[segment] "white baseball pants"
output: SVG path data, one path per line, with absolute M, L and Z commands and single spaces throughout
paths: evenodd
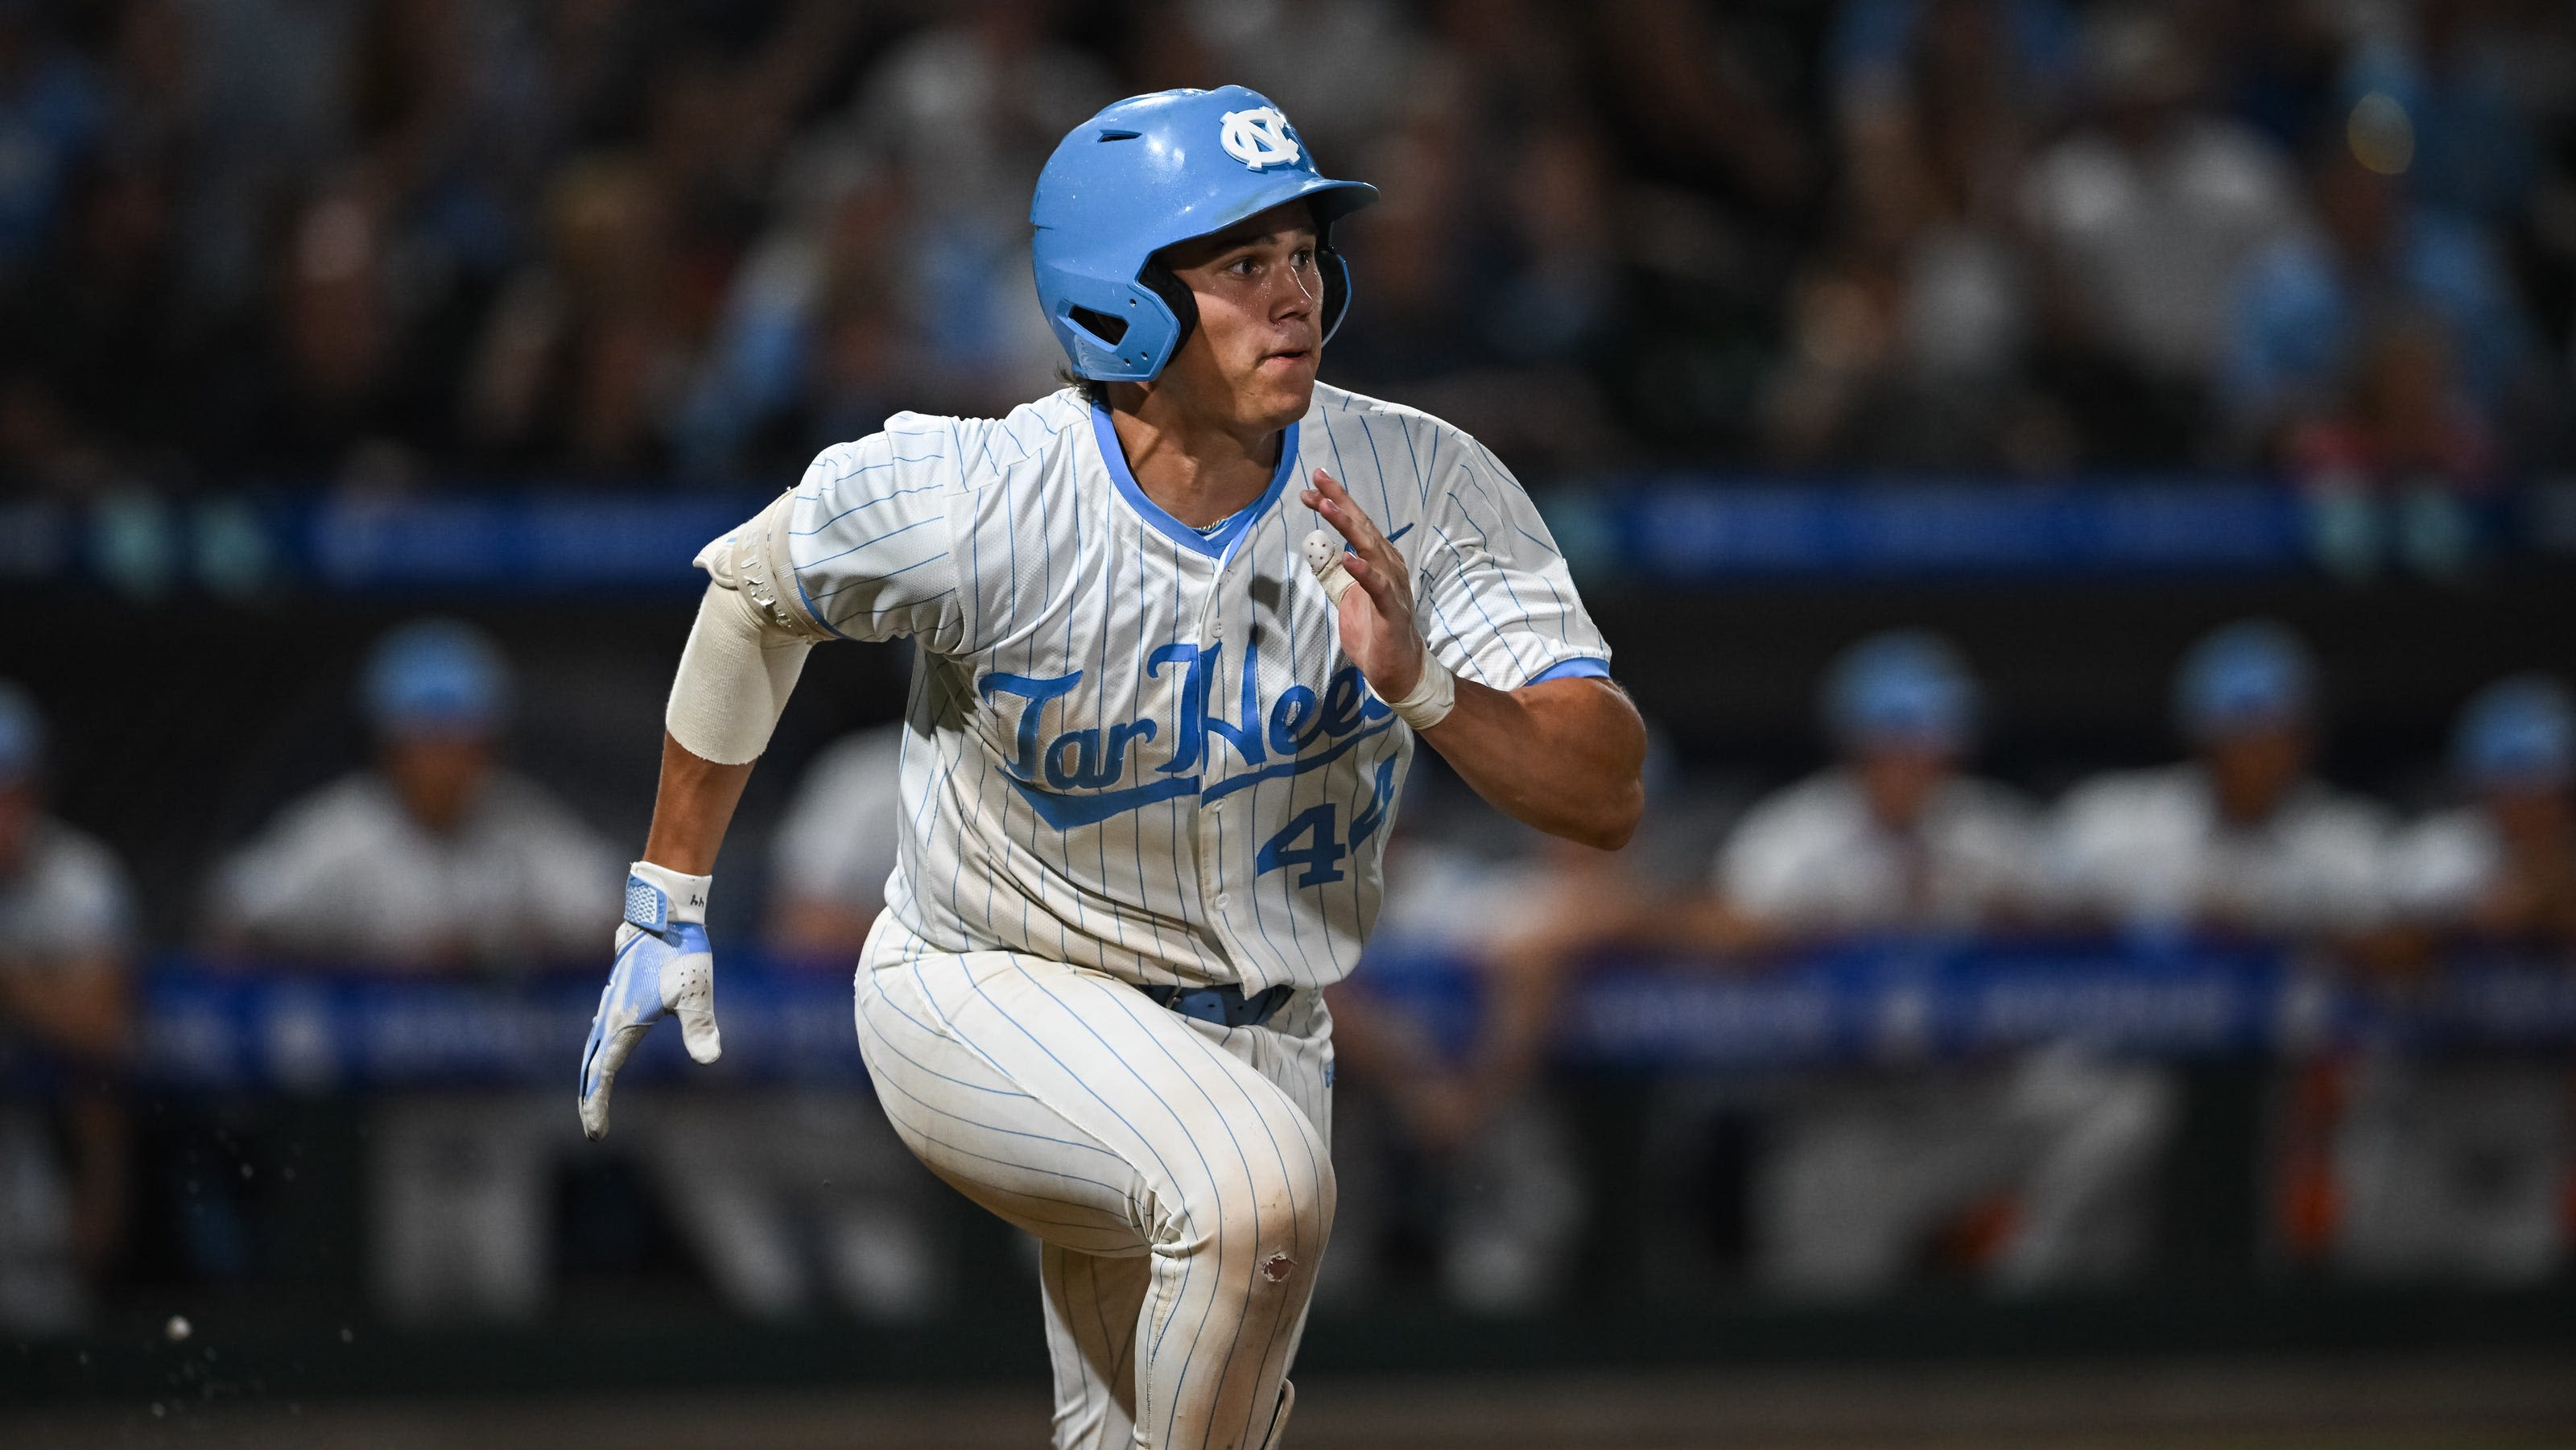
M 1336 1185 L 1329 1159 L 1329 1020 L 1319 993 L 1301 992 L 1263 1027 L 1228 1029 L 1179 1016 L 1101 972 L 1006 952 L 905 955 L 883 930 L 857 975 L 856 1012 L 862 1049 L 883 1106 L 903 1140 L 939 1177 L 1042 1241 L 1045 1320 L 1055 1376 L 1054 1444 L 1061 1450 L 1266 1450 L 1285 1417 L 1283 1388 L 1334 1213 Z

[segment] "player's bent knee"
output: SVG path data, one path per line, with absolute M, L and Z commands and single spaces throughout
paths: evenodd
M 1258 1155 L 1231 1174 L 1190 1175 L 1159 1207 L 1157 1239 L 1169 1250 L 1207 1255 L 1252 1275 L 1248 1289 L 1296 1283 L 1309 1279 L 1323 1252 L 1336 1205 L 1337 1185 L 1330 1163 L 1317 1152 L 1308 1152 L 1302 1139 L 1280 1145 L 1284 1151 Z
M 1229 1204 L 1222 1194 L 1211 1207 L 1220 1226 L 1211 1246 L 1226 1265 L 1248 1265 L 1252 1278 L 1247 1287 L 1254 1292 L 1309 1287 L 1328 1238 L 1336 1204 L 1337 1185 L 1329 1162 L 1293 1154 L 1253 1175 L 1247 1202 L 1240 1189 Z

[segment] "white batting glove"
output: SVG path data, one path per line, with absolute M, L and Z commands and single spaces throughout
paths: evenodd
M 596 1141 L 606 1134 L 610 1095 L 617 1072 L 651 1026 L 667 1013 L 678 1016 L 686 1050 L 701 1065 L 720 1057 L 720 1038 L 712 1007 L 712 953 L 703 921 L 711 877 L 682 875 L 643 861 L 632 864 L 626 888 L 625 919 L 615 937 L 616 958 L 583 1052 L 578 1113 L 586 1136 Z

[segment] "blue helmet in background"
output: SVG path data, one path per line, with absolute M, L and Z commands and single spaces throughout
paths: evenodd
M 2219 740 L 2257 730 L 2298 726 L 2307 722 L 2315 699 L 2315 665 L 2307 648 L 2289 628 L 2271 620 L 2247 620 L 2224 626 L 2199 640 L 2185 656 L 2176 683 L 2174 704 L 2178 722 L 2187 735 L 2197 741 Z
M 509 708 L 512 687 L 508 666 L 500 652 L 480 630 L 456 620 L 428 619 L 405 625 L 384 637 L 373 647 L 363 672 L 361 694 L 370 719 L 381 733 L 396 737 L 430 735 L 488 735 L 498 731 Z
M 2454 768 L 2465 781 L 2477 788 L 2562 786 L 2576 776 L 2576 709 L 2565 686 L 2548 676 L 2535 673 L 2506 678 L 2482 689 L 2463 710 L 2454 746 Z
M 1187 289 L 1151 259 L 1162 247 L 1219 231 L 1273 206 L 1308 199 L 1320 235 L 1318 264 L 1326 285 L 1320 333 L 1329 340 L 1348 304 L 1348 265 L 1328 246 L 1331 222 L 1377 199 L 1373 186 L 1321 177 L 1299 135 L 1269 99 L 1239 85 L 1210 90 L 1176 89 L 1122 100 L 1078 126 L 1054 150 L 1038 180 L 1031 208 L 1034 280 L 1048 322 L 1078 376 L 1104 381 L 1147 381 L 1157 376 L 1197 322 L 1196 304 Z
M 1919 748 L 1955 753 L 1966 750 L 1974 733 L 1978 708 L 1978 687 L 1957 650 L 1941 636 L 1922 630 L 1899 630 L 1874 635 L 1844 650 L 1829 669 L 1823 700 L 1826 727 L 1845 748 Z

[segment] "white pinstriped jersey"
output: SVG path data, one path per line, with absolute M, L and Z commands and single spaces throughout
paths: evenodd
M 1342 480 L 1413 568 L 1418 615 L 1436 657 L 1461 677 L 1498 688 L 1607 670 L 1608 649 L 1578 598 L 1564 560 L 1523 490 L 1486 448 L 1420 412 L 1319 385 L 1263 496 L 1207 534 L 1174 520 L 1135 486 L 1106 414 L 1069 388 L 990 421 L 897 414 L 878 435 L 825 450 L 798 485 L 788 548 L 806 611 L 845 638 L 913 637 L 919 645 L 900 772 L 905 821 L 878 953 L 1014 950 L 1144 983 L 1324 986 L 1348 974 L 1379 908 L 1381 856 L 1414 741 L 1342 652 L 1330 602 L 1301 556 L 1301 541 L 1323 522 L 1292 491 L 1318 466 Z

